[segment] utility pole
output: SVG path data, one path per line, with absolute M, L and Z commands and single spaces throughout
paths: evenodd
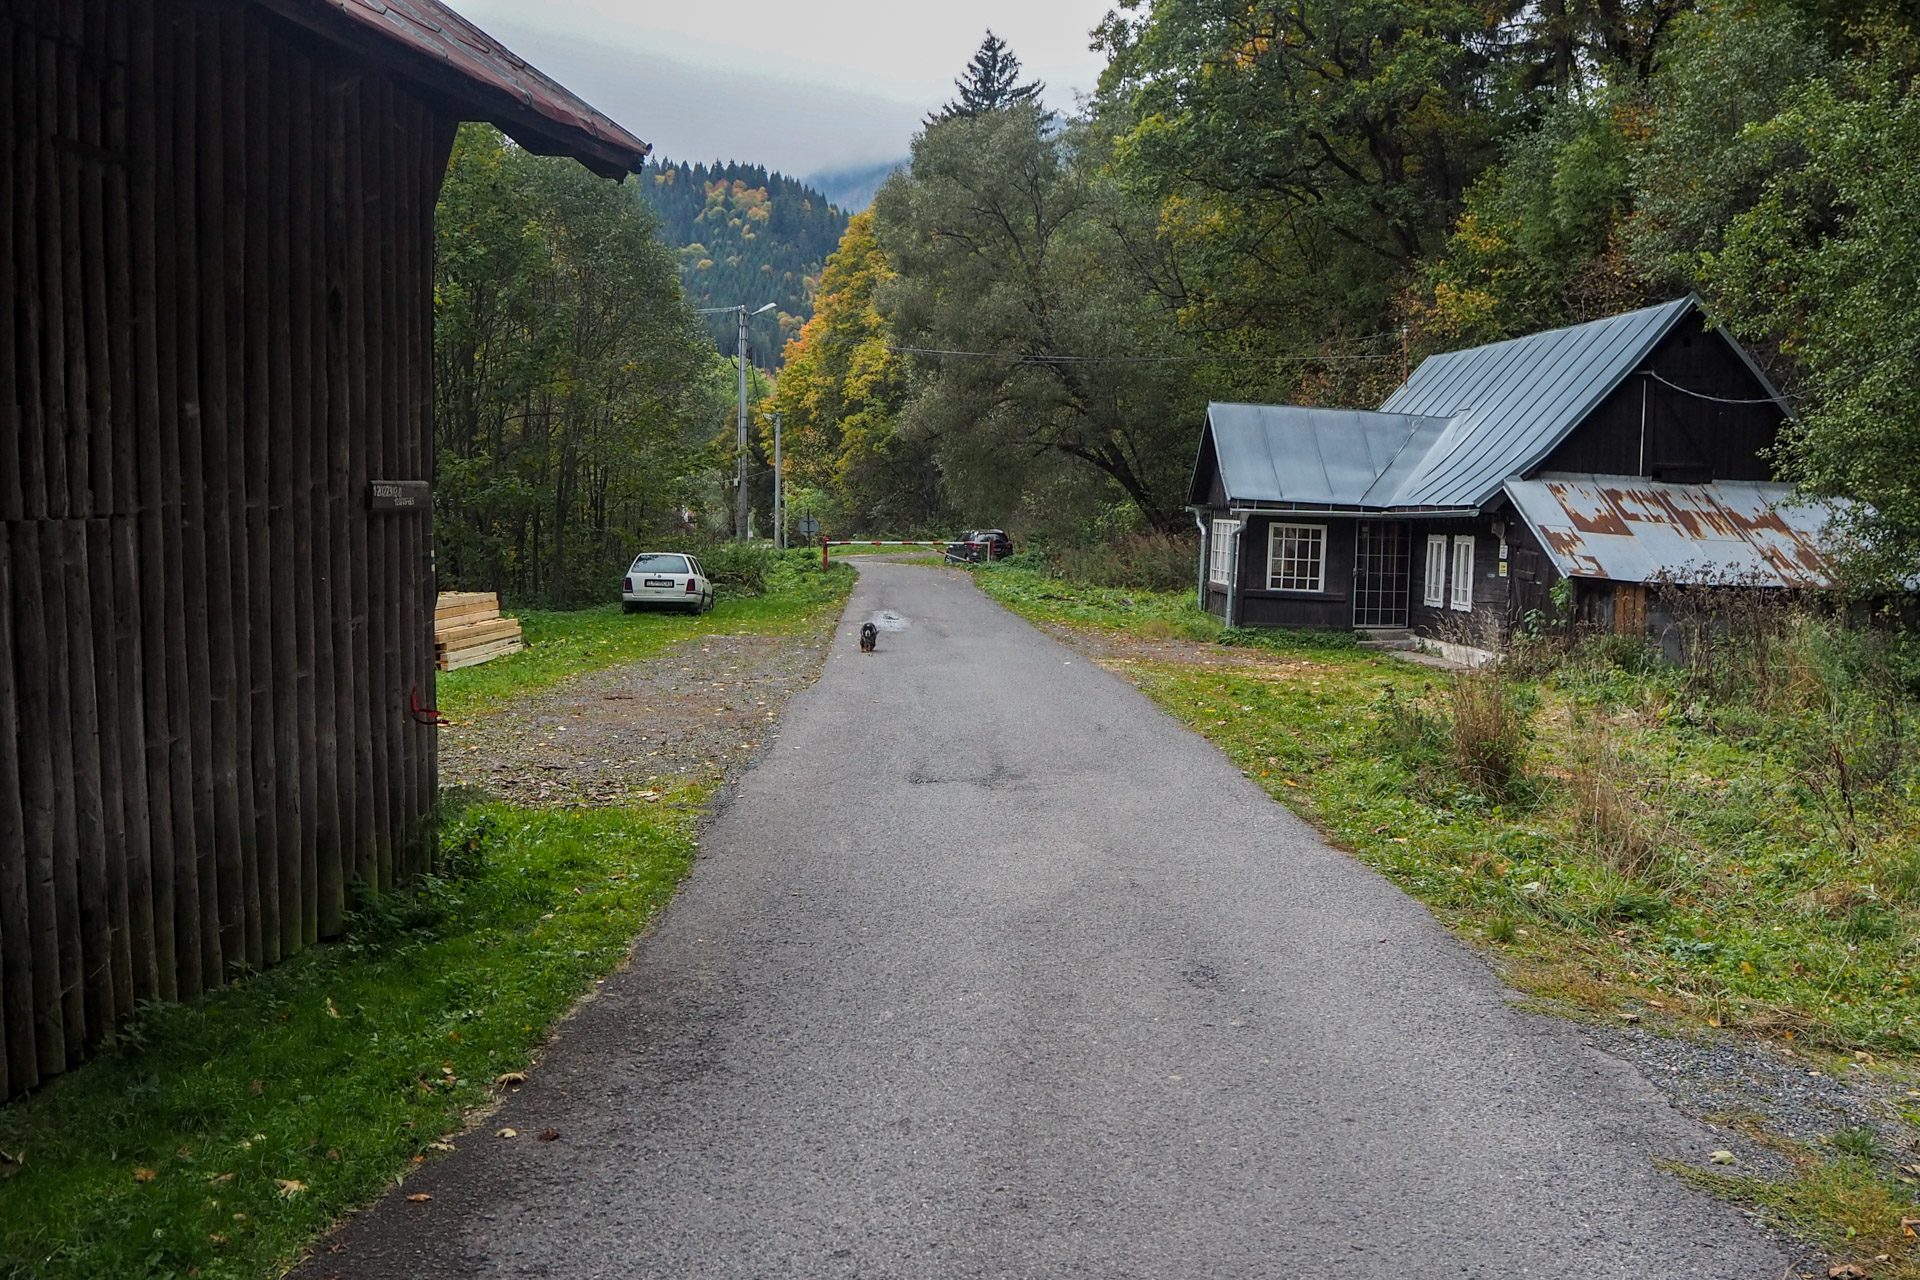
M 748 447 L 747 419 L 748 375 L 748 318 L 772 311 L 777 304 L 769 302 L 751 313 L 744 304 L 727 307 L 698 309 L 698 315 L 736 313 L 738 320 L 738 372 L 737 397 L 735 539 L 745 541 L 748 535 L 748 508 L 747 471 Z
M 775 550 L 786 550 L 784 498 L 782 467 L 782 413 L 776 412 L 774 416 L 774 442 L 773 509 Z

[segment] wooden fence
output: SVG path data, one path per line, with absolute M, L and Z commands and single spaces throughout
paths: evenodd
M 142 999 L 190 999 L 240 965 L 264 966 L 340 930 L 354 881 L 385 888 L 426 865 L 436 732 L 408 710 L 433 693 L 431 526 L 426 514 L 370 511 L 370 481 L 429 477 L 432 213 L 454 125 L 377 71 L 329 62 L 326 47 L 244 5 L 183 0 L 0 0 L 0 359 L 0 1030 L 0 1098 L 74 1065 Z

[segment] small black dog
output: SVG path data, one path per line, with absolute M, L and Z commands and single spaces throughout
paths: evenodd
M 860 633 L 860 649 L 864 652 L 870 653 L 875 650 L 877 642 L 877 628 L 873 622 L 867 622 L 862 625 Z

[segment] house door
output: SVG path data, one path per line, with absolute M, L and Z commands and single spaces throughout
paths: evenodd
M 1410 539 L 1405 524 L 1382 522 L 1362 522 L 1358 524 L 1353 587 L 1353 625 L 1357 628 L 1403 628 L 1407 626 L 1410 584 Z

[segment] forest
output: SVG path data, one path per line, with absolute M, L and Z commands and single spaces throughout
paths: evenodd
M 826 263 L 814 314 L 791 343 L 769 410 L 783 413 L 796 481 L 837 527 L 880 532 L 993 522 L 1064 544 L 1179 531 L 1183 490 L 1206 402 L 1231 398 L 1372 407 L 1424 356 L 1693 293 L 1757 354 L 1800 409 L 1775 464 L 1811 491 L 1858 498 L 1859 571 L 1903 578 L 1920 562 L 1920 323 L 1914 308 L 1920 216 L 1920 48 L 1910 7 L 1893 0 L 1547 0 L 1289 0 L 1159 0 L 1116 10 L 1094 34 L 1108 61 L 1098 92 L 1075 116 L 1053 115 L 1035 103 L 1012 51 L 990 37 L 959 83 L 961 93 L 914 138 L 911 165 L 892 176 Z
M 777 369 L 786 344 L 812 314 L 813 295 L 825 258 L 839 242 L 848 221 L 821 192 L 763 167 L 740 163 L 690 164 L 651 163 L 636 185 L 659 219 L 659 238 L 676 251 L 681 281 L 690 303 L 698 309 L 746 305 L 751 310 L 772 301 L 777 309 L 749 323 L 750 356 L 760 369 Z M 732 316 L 706 317 L 718 350 L 731 356 L 737 349 L 737 326 Z

